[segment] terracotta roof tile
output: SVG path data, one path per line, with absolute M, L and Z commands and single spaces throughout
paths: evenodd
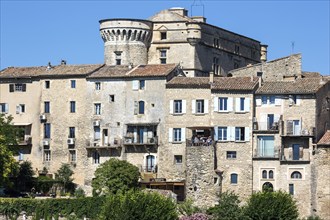
M 214 79 L 214 83 L 212 89 L 215 90 L 227 90 L 246 91 L 251 91 L 255 89 L 258 84 L 258 79 L 259 78 L 255 77 L 251 79 L 251 77 L 215 77 Z
M 117 77 L 121 77 L 125 75 L 125 74 L 131 69 L 127 66 L 119 65 L 121 66 L 104 66 L 98 70 L 96 71 L 87 78 L 100 78 Z
M 179 77 L 175 77 L 170 81 L 166 84 L 166 88 L 197 88 L 195 89 L 202 88 L 210 88 L 209 77 L 191 77 L 177 76 Z
M 323 136 L 319 141 L 317 144 L 320 145 L 330 145 L 330 130 L 327 130 Z
M 34 67 L 10 67 L 5 69 L 0 72 L 0 78 L 19 78 L 34 77 L 53 76 L 74 75 L 84 75 L 88 74 L 101 67 L 103 65 L 101 64 L 95 64 L 93 65 L 63 65 L 53 66 L 50 70 L 49 68 L 48 70 L 46 66 Z
M 264 82 L 262 86 L 258 89 L 256 93 L 259 94 L 312 94 L 317 92 L 326 82 L 326 81 L 321 82 L 321 78 L 302 78 L 292 81 L 284 81 L 268 82 Z

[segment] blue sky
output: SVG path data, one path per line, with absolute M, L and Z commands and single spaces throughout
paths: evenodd
M 27 1 L 1 0 L 0 46 L 1 50 L 0 70 L 10 66 L 46 66 L 49 60 L 53 65 L 59 64 L 62 58 L 66 60 L 68 64 L 88 64 L 103 63 L 103 43 L 99 33 L 99 20 L 110 18 L 132 18 L 147 19 L 159 11 L 173 7 L 183 7 L 189 10 L 189 16 L 192 8 L 193 15 L 202 15 L 204 5 L 204 15 L 209 23 L 240 34 L 250 37 L 268 45 L 268 61 L 295 53 L 302 53 L 302 67 L 304 71 L 315 71 L 326 75 L 330 73 L 329 16 L 330 0 L 296 1 L 286 1 L 282 0 L 272 1 L 250 1 L 188 0 L 180 1 L 168 0 L 164 1 L 156 0 L 86 1 Z M 291 46 L 294 41 L 294 50 Z

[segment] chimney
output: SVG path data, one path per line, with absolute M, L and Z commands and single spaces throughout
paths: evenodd
M 66 65 L 66 60 L 61 60 L 61 65 Z
M 258 82 L 259 82 L 259 86 L 260 88 L 262 84 L 262 80 L 263 72 L 257 72 Z
M 214 83 L 214 73 L 212 70 L 209 74 L 210 83 L 212 83 L 210 84 Z
M 182 16 L 187 16 L 188 12 L 186 9 L 179 7 L 174 7 L 167 10 L 169 10 L 170 11 L 178 14 Z
M 52 67 L 51 62 L 48 62 L 47 69 L 48 70 L 50 70 Z
M 267 49 L 268 45 L 260 45 L 260 54 L 261 52 L 260 56 L 261 54 L 260 58 L 261 62 L 266 62 L 267 60 Z

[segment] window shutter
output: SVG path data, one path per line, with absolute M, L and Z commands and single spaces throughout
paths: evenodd
M 218 97 L 214 97 L 214 111 L 219 111 L 219 100 L 218 102 L 219 98 Z
M 16 108 L 16 114 L 19 114 L 21 110 L 21 109 L 19 105 L 17 105 Z
M 8 113 L 9 109 L 9 104 L 7 103 L 5 103 L 5 113 Z
M 181 141 L 184 142 L 186 141 L 185 138 L 186 140 L 185 135 L 185 128 L 181 128 Z
M 274 122 L 279 122 L 280 116 L 279 114 L 275 114 L 274 117 Z
M 218 139 L 218 126 L 214 127 L 214 141 L 217 141 Z
M 235 141 L 235 127 L 228 127 L 229 139 L 231 141 Z
M 291 120 L 287 120 L 287 124 L 286 122 L 287 126 L 287 130 L 286 128 L 287 132 L 287 135 L 292 135 L 293 133 L 293 121 Z
M 9 92 L 14 92 L 14 84 L 10 84 L 9 87 Z
M 249 133 L 250 129 L 249 127 L 245 127 L 245 141 L 250 141 L 250 131 Z
M 204 100 L 204 113 L 208 113 L 208 100 Z
M 250 98 L 245 98 L 245 100 L 244 105 L 245 103 L 244 110 L 246 112 L 250 112 Z
M 195 114 L 196 112 L 196 100 L 192 100 L 192 113 Z
M 282 103 L 282 99 L 279 97 L 275 97 L 275 105 L 277 106 L 281 106 Z
M 240 112 L 240 98 L 235 98 L 235 110 L 236 112 Z
M 299 158 L 302 159 L 303 157 L 303 148 L 304 147 L 300 146 L 299 151 Z
M 229 96 L 227 105 L 228 107 L 228 111 L 233 111 L 233 99 L 234 98 L 230 97 Z
M 256 96 L 256 106 L 261 106 L 261 102 L 262 104 L 261 99 L 259 95 L 257 98 Z
M 296 105 L 300 105 L 301 103 L 301 97 L 302 96 L 298 95 L 296 97 Z
M 267 130 L 267 118 L 268 118 L 267 114 L 263 113 L 264 114 L 260 114 L 260 120 L 258 125 L 259 130 Z
M 138 90 L 139 88 L 139 81 L 137 80 L 133 80 L 132 83 L 132 89 L 134 90 Z
M 169 142 L 173 142 L 173 128 L 169 128 L 168 136 L 169 138 Z
M 186 100 L 182 100 L 182 113 L 186 113 Z
M 133 143 L 137 143 L 138 141 L 138 132 L 137 134 L 138 131 L 136 127 L 135 126 L 133 133 Z
M 138 113 L 138 101 L 134 101 L 134 115 L 137 115 Z
M 173 114 L 174 102 L 173 100 L 170 100 L 170 114 Z
M 26 84 L 22 84 L 22 91 L 25 92 L 26 90 Z

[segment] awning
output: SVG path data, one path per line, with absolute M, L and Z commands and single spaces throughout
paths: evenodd
M 27 126 L 32 124 L 33 123 L 25 122 L 14 122 L 13 125 L 16 126 Z

